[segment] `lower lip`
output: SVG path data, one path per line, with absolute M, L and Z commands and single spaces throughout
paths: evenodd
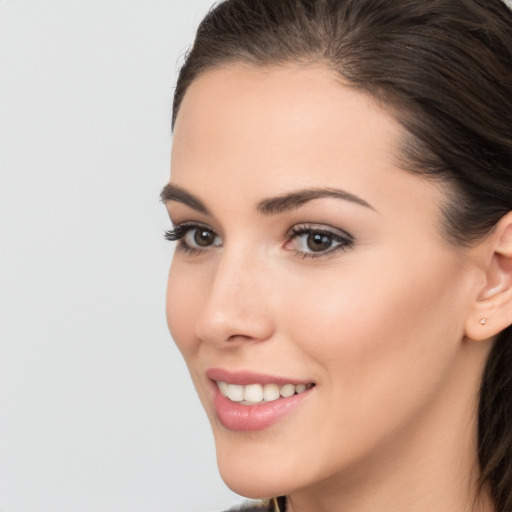
M 232 401 L 222 395 L 215 383 L 215 387 L 214 404 L 219 421 L 226 429 L 234 431 L 259 431 L 268 428 L 297 408 L 309 395 L 313 388 L 301 393 L 286 398 L 282 398 L 272 401 L 254 405 L 246 405 Z

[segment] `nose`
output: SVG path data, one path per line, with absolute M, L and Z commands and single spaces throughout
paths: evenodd
M 232 348 L 240 343 L 265 341 L 271 337 L 274 331 L 270 298 L 271 292 L 269 275 L 263 261 L 235 250 L 229 253 L 226 249 L 215 267 L 205 301 L 195 325 L 196 334 L 202 341 L 212 343 L 222 348 Z

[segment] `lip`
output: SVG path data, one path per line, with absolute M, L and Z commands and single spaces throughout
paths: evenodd
M 218 420 L 228 430 L 241 432 L 260 431 L 270 427 L 293 412 L 308 399 L 314 387 L 293 396 L 255 405 L 247 405 L 232 401 L 222 395 L 215 381 L 220 381 L 232 384 L 245 385 L 257 383 L 262 384 L 274 383 L 280 385 L 291 383 L 296 385 L 311 383 L 311 381 L 304 381 L 255 373 L 247 371 L 237 372 L 232 372 L 216 368 L 207 370 L 207 376 L 211 380 L 213 396 L 213 402 Z
M 206 371 L 207 377 L 211 380 L 225 382 L 229 384 L 247 385 L 252 384 L 269 384 L 273 383 L 279 385 L 289 384 L 290 383 L 296 385 L 313 383 L 312 381 L 304 380 L 299 380 L 292 378 L 281 377 L 272 375 L 256 373 L 251 371 L 240 371 L 234 372 L 219 368 L 211 368 Z

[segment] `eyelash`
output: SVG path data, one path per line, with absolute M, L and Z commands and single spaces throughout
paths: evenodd
M 344 231 L 325 228 L 316 227 L 306 224 L 300 224 L 293 227 L 289 232 L 290 233 L 289 237 L 291 241 L 305 235 L 312 235 L 312 234 L 330 237 L 332 242 L 338 244 L 322 252 L 307 252 L 295 250 L 295 254 L 305 259 L 310 258 L 328 257 L 333 255 L 339 251 L 346 251 L 350 249 L 354 246 L 354 240 L 352 236 Z M 342 234 L 336 233 L 341 231 Z
M 299 224 L 290 229 L 288 233 L 288 240 L 286 244 L 304 235 L 321 235 L 329 237 L 333 243 L 338 243 L 333 247 L 319 253 L 294 250 L 296 256 L 302 257 L 303 259 L 325 257 L 331 256 L 339 251 L 346 251 L 350 249 L 354 246 L 354 238 L 343 230 L 341 235 L 335 232 L 339 230 L 315 227 L 307 224 Z M 210 247 L 219 247 L 214 245 L 206 246 L 204 250 L 189 245 L 185 240 L 188 233 L 196 229 L 202 229 L 211 233 L 215 236 L 219 236 L 208 225 L 197 223 L 182 223 L 165 232 L 164 237 L 166 240 L 178 242 L 177 246 L 179 250 L 191 255 L 199 255 L 205 252 Z
M 165 231 L 164 236 L 165 239 L 172 242 L 177 242 L 177 248 L 186 253 L 192 255 L 199 255 L 205 251 L 191 246 L 183 239 L 189 232 L 195 229 L 203 229 L 206 231 L 214 232 L 208 225 L 197 223 L 183 223 L 173 226 L 172 229 Z

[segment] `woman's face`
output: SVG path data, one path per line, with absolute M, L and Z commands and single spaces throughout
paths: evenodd
M 209 71 L 192 82 L 181 107 L 174 135 L 171 182 L 163 194 L 175 229 L 169 237 L 180 238 L 170 271 L 166 312 L 173 337 L 183 355 L 213 429 L 221 475 L 233 490 L 249 497 L 264 497 L 313 487 L 375 467 L 406 450 L 409 443 L 427 443 L 458 414 L 444 402 L 454 399 L 462 369 L 464 325 L 470 302 L 472 274 L 465 255 L 443 239 L 440 206 L 445 197 L 441 190 L 423 178 L 401 170 L 396 164 L 401 129 L 391 117 L 363 94 L 340 84 L 328 70 L 318 67 L 255 68 L 239 65 Z

